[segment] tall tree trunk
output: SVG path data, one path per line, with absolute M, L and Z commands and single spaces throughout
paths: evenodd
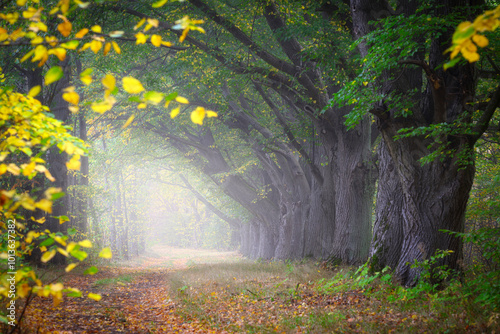
M 67 154 L 59 151 L 58 147 L 53 147 L 48 151 L 47 159 L 49 171 L 56 180 L 49 186 L 61 188 L 66 195 L 53 202 L 52 213 L 47 220 L 47 226 L 51 232 L 60 232 L 66 234 L 68 225 L 67 223 L 60 224 L 58 218 L 52 217 L 64 216 L 68 216 L 68 212 L 70 205 L 70 197 L 68 194 L 68 188 L 69 182 L 68 171 L 66 166 L 67 158 Z M 67 124 L 69 117 L 68 103 L 62 97 L 63 89 L 70 86 L 71 72 L 71 68 L 69 64 L 69 56 L 65 61 L 61 63 L 64 71 L 64 75 L 62 79 L 58 81 L 54 89 L 54 97 L 50 105 L 51 111 L 57 119 Z M 66 259 L 65 257 L 58 253 L 52 261 L 55 264 L 64 264 Z
M 376 216 L 373 229 L 373 235 L 371 243 L 370 256 L 370 265 L 373 272 L 379 271 L 388 266 L 392 269 L 396 268 L 399 262 L 403 237 L 403 227 L 402 223 L 403 219 L 403 194 L 396 168 L 389 153 L 385 142 L 382 140 L 379 145 L 378 150 L 378 176 L 378 185 L 376 201 Z
M 428 80 L 427 88 L 421 95 L 417 92 L 412 115 L 405 117 L 398 116 L 399 110 L 388 110 L 383 101 L 371 111 L 377 117 L 380 130 L 398 176 L 401 192 L 394 192 L 390 200 L 402 207 L 400 225 L 393 219 L 389 235 L 384 235 L 384 225 L 382 221 L 378 222 L 372 251 L 376 254 L 377 250 L 381 253 L 379 266 L 390 265 L 395 266 L 395 275 L 403 285 L 415 285 L 419 278 L 420 268 L 410 268 L 414 262 L 429 259 L 438 249 L 454 251 L 451 255 L 440 260 L 436 265 L 447 265 L 451 268 L 457 268 L 461 253 L 461 240 L 444 233 L 439 230 L 463 231 L 465 211 L 474 174 L 473 157 L 473 137 L 465 135 L 457 136 L 441 134 L 439 139 L 428 136 L 414 136 L 410 138 L 395 139 L 398 131 L 404 128 L 417 128 L 439 123 L 470 122 L 471 110 L 467 109 L 468 102 L 473 100 L 476 82 L 472 65 L 458 65 L 444 72 L 441 65 L 446 61 L 444 53 L 454 31 L 450 29 L 446 32 L 436 35 L 431 42 L 427 62 L 417 59 L 402 59 L 400 63 L 415 65 L 425 74 Z M 386 4 L 382 1 L 352 0 L 351 7 L 355 35 L 359 38 L 367 34 L 371 29 L 368 22 L 373 19 L 372 14 Z M 422 74 L 414 76 L 414 70 L 403 75 L 397 80 L 389 80 L 389 75 L 385 74 L 383 85 L 385 94 L 392 92 L 407 94 L 412 90 L 422 91 Z M 462 2 L 451 0 L 434 7 L 434 15 L 441 16 L 463 11 Z M 446 147 L 440 158 L 422 165 L 420 159 L 434 152 L 439 146 L 437 142 L 445 143 Z M 415 4 L 410 1 L 400 4 L 408 15 L 415 9 Z M 387 203 L 384 192 L 377 198 L 382 201 L 380 210 L 385 210 Z M 368 46 L 360 42 L 360 50 L 364 58 L 368 53 Z M 391 163 L 381 164 L 381 168 L 391 168 Z M 396 244 L 400 244 L 399 257 L 396 262 L 397 253 Z M 397 236 L 400 230 L 403 240 Z M 446 151 L 455 153 L 445 156 Z M 384 211 L 379 211 L 383 220 Z M 396 241 L 393 245 L 387 244 Z
M 374 168 L 371 164 L 371 132 L 369 120 L 365 117 L 354 129 L 348 130 L 341 122 L 338 132 L 335 155 L 330 163 L 334 166 L 335 208 L 335 226 L 331 257 L 335 260 L 348 264 L 361 264 L 367 260 L 371 236 L 371 228 L 372 208 L 374 189 Z

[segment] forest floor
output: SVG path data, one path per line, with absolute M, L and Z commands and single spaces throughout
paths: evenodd
M 383 279 L 377 282 L 358 280 L 354 281 L 346 275 L 350 268 L 336 268 L 334 272 L 312 262 L 256 262 L 243 259 L 235 253 L 173 248 L 166 246 L 154 246 L 148 253 L 131 261 L 99 266 L 99 272 L 94 275 L 82 275 L 83 270 L 74 270 L 61 279 L 66 286 L 79 288 L 85 297 L 89 293 L 99 293 L 103 298 L 99 301 L 83 298 L 67 298 L 56 308 L 48 298 L 35 298 L 28 307 L 23 321 L 22 332 L 28 333 L 270 333 L 492 333 L 500 328 L 500 314 L 485 314 L 484 310 L 461 298 L 432 294 L 422 291 L 408 293 Z M 53 267 L 51 275 L 57 274 Z

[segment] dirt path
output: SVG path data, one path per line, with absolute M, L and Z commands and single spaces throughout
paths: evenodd
M 234 253 L 223 253 L 211 251 L 180 249 L 164 246 L 155 246 L 146 254 L 132 260 L 105 267 L 99 266 L 100 271 L 94 276 L 83 276 L 75 273 L 67 275 L 63 280 L 65 285 L 80 289 L 85 297 L 90 293 L 99 293 L 103 298 L 98 302 L 85 298 L 67 298 L 57 307 L 53 306 L 52 300 L 47 298 L 35 298 L 27 310 L 22 328 L 25 333 L 214 333 L 224 333 L 219 331 L 203 329 L 204 324 L 195 319 L 187 322 L 174 313 L 176 306 L 170 298 L 166 278 L 171 272 L 184 269 L 193 264 L 206 263 L 215 263 L 223 261 L 238 261 L 239 257 Z

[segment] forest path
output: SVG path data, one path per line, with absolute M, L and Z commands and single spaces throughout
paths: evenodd
M 51 298 L 34 298 L 24 315 L 23 332 L 30 333 L 193 333 L 225 333 L 223 332 L 203 329 L 201 324 L 194 319 L 188 324 L 174 312 L 176 305 L 169 297 L 169 290 L 167 276 L 175 271 L 185 269 L 194 264 L 215 263 L 230 261 L 239 261 L 239 257 L 236 253 L 189 249 L 182 249 L 157 245 L 143 255 L 127 261 L 121 261 L 108 266 L 99 266 L 99 272 L 91 276 L 82 274 L 83 270 L 71 272 L 63 277 L 62 281 L 66 287 L 73 287 L 82 290 L 84 298 L 65 298 L 59 307 L 55 307 Z M 90 293 L 100 294 L 103 298 L 97 302 L 86 297 Z M 58 276 L 53 268 L 47 275 Z

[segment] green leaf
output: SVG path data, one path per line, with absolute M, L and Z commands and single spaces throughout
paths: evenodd
M 97 273 L 98 271 L 97 267 L 93 266 L 85 270 L 84 275 L 93 275 Z
M 66 295 L 69 297 L 77 297 L 77 298 L 82 296 L 82 292 L 77 290 L 69 289 L 65 289 L 64 291 L 68 293 Z
M 67 231 L 70 236 L 75 235 L 77 232 L 76 228 L 71 227 L 70 229 L 69 227 Z
M 167 0 L 162 0 L 158 1 L 152 4 L 153 9 L 154 8 L 158 8 L 161 7 L 167 3 L 169 1 Z
M 93 70 L 92 68 L 88 68 L 86 69 L 82 72 L 80 73 L 80 77 L 87 76 L 92 74 Z
M 87 259 L 88 254 L 86 252 L 78 250 L 75 247 L 70 253 L 71 255 L 80 261 L 83 261 L 86 257 Z
M 58 66 L 53 66 L 55 67 L 50 68 L 45 75 L 45 85 L 48 85 L 56 81 L 60 80 L 63 76 L 64 75 L 62 67 Z
M 75 40 L 74 40 L 61 44 L 61 48 L 62 46 L 63 48 L 73 50 L 77 48 L 79 44 L 79 41 Z
M 47 247 L 51 245 L 55 242 L 53 238 L 50 238 L 45 240 L 38 246 L 43 247 L 43 246 Z
M 176 92 L 174 92 L 170 94 L 165 97 L 166 102 L 167 101 L 170 101 L 174 99 L 178 96 L 178 93 Z
M 444 64 L 443 68 L 445 69 L 443 70 L 447 70 L 447 69 L 452 67 L 456 65 L 460 60 L 461 58 L 459 57 L 457 57 L 452 60 Z
M 129 102 L 133 102 L 140 103 L 142 102 L 141 98 L 137 96 L 131 96 L 133 97 L 129 97 L 128 100 Z
M 66 194 L 63 192 L 57 192 L 59 193 L 55 193 L 51 194 L 51 200 L 54 201 L 64 196 Z

